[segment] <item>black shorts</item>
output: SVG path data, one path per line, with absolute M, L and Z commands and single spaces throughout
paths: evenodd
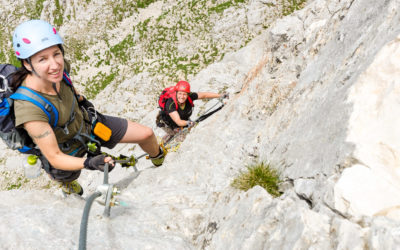
M 100 115 L 98 118 L 99 121 L 104 124 L 111 129 L 112 133 L 110 140 L 106 142 L 100 139 L 101 145 L 110 149 L 114 148 L 121 140 L 125 134 L 127 130 L 128 125 L 128 121 L 127 120 L 122 118 L 105 115 Z
M 98 120 L 105 125 L 111 129 L 112 133 L 110 140 L 106 141 L 100 140 L 101 146 L 111 149 L 115 147 L 121 140 L 125 134 L 127 130 L 128 125 L 128 121 L 122 118 L 104 115 L 99 115 Z M 54 180 L 65 182 L 70 182 L 77 179 L 80 176 L 81 170 L 73 171 L 68 171 L 57 169 L 51 166 L 50 165 L 48 173 Z M 44 158 L 42 161 L 46 161 Z

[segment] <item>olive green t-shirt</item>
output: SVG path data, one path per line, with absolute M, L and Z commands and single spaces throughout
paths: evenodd
M 57 95 L 51 95 L 40 93 L 38 93 L 52 103 L 58 111 L 59 116 L 57 126 L 62 128 L 58 128 L 54 130 L 58 144 L 65 143 L 76 135 L 81 127 L 82 126 L 82 131 L 90 136 L 90 126 L 84 119 L 88 120 L 88 114 L 80 109 L 73 92 L 71 88 L 63 81 L 61 85 L 59 93 L 60 97 Z M 25 123 L 31 121 L 43 121 L 48 123 L 49 119 L 42 109 L 31 102 L 23 100 L 14 100 L 15 126 L 21 126 Z M 68 120 L 69 121 L 74 100 L 75 99 L 74 109 L 75 115 L 74 119 L 67 127 L 69 131 L 67 135 L 63 129 Z M 67 154 L 73 151 L 81 145 L 76 139 L 72 144 L 69 150 L 62 150 Z M 21 86 L 27 86 L 24 82 Z

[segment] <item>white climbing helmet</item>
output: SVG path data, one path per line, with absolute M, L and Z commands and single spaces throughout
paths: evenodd
M 31 20 L 23 23 L 18 26 L 15 30 L 13 36 L 13 48 L 15 52 L 16 57 L 20 59 L 26 59 L 30 57 L 38 52 L 42 50 L 50 47 L 54 45 L 60 45 L 64 43 L 62 39 L 54 27 L 48 23 L 42 20 Z

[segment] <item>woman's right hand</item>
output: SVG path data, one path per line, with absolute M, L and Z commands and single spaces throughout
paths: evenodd
M 191 128 L 195 126 L 197 124 L 193 121 L 188 120 L 187 123 L 188 128 Z

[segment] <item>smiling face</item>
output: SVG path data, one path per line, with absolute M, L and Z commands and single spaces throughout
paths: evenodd
M 177 91 L 177 100 L 178 104 L 184 104 L 186 101 L 188 97 L 188 93 L 181 91 Z
M 63 77 L 64 63 L 64 58 L 61 50 L 56 44 L 35 54 L 30 58 L 33 68 L 24 60 L 24 65 L 27 69 L 31 71 L 35 71 L 37 76 L 47 83 L 57 83 L 61 81 Z

